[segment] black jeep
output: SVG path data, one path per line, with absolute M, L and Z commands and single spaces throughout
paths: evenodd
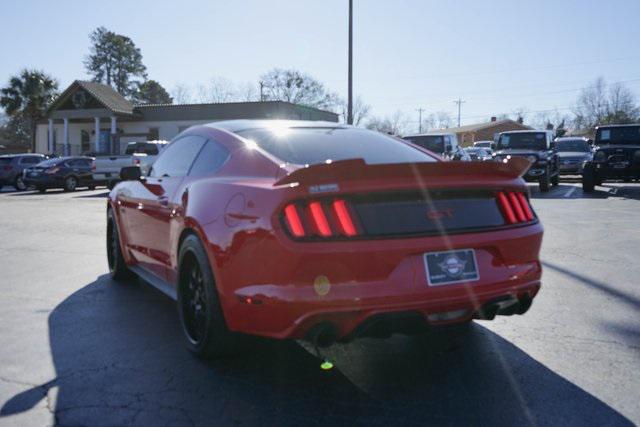
M 606 180 L 623 180 L 627 182 L 633 179 L 640 179 L 640 123 L 631 125 L 609 125 L 596 127 L 596 134 L 594 142 L 595 149 L 593 159 L 584 164 L 582 178 L 583 191 L 592 193 L 595 185 L 599 185 Z
M 559 159 L 553 138 L 553 132 L 549 131 L 543 131 L 528 130 L 524 131 L 514 131 L 502 132 L 496 136 L 494 156 L 495 161 L 502 161 L 515 156 L 528 158 L 532 165 L 523 178 L 527 181 L 538 181 L 540 190 L 544 192 L 549 191 L 550 185 L 558 185 L 559 175 Z

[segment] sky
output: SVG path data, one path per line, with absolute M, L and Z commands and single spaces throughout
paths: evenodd
M 418 107 L 427 114 L 442 110 L 458 115 L 454 99 L 463 98 L 461 124 L 480 122 L 494 115 L 507 114 L 524 107 L 530 115 L 549 110 L 569 113 L 581 89 L 601 75 L 609 82 L 622 82 L 638 96 L 640 92 L 640 0 L 547 0 L 527 1 L 485 0 L 354 0 L 354 93 L 361 96 L 376 116 L 390 115 L 400 109 L 417 128 Z M 131 38 L 141 50 L 149 78 L 157 80 L 170 91 L 178 84 L 194 86 L 207 83 L 212 77 L 222 77 L 241 84 L 258 82 L 260 75 L 275 67 L 299 69 L 315 77 L 344 98 L 347 91 L 347 46 L 348 0 L 210 0 L 150 1 L 146 0 L 70 1 L 0 0 L 0 85 L 5 85 L 10 77 L 26 67 L 41 69 L 58 79 L 62 90 L 75 79 L 89 79 L 82 62 L 89 52 L 89 33 L 100 25 Z

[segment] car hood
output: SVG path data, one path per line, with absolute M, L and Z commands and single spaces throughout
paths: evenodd
M 539 154 L 539 151 L 528 149 L 504 149 L 502 150 L 494 151 L 494 154 L 503 156 L 508 155 L 515 155 L 520 156 L 535 155 Z
M 558 156 L 562 159 L 569 158 L 577 158 L 590 157 L 592 153 L 577 151 L 579 152 L 558 152 Z
M 640 144 L 623 144 L 625 145 L 619 144 L 621 145 L 601 145 L 597 147 L 597 151 L 603 151 L 610 154 L 619 153 L 629 154 L 634 153 L 640 149 Z

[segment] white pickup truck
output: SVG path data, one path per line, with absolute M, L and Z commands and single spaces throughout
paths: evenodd
M 132 166 L 140 166 L 142 175 L 146 175 L 158 155 L 168 142 L 161 140 L 153 140 L 155 141 L 133 142 L 128 144 L 123 155 L 97 155 L 92 165 L 92 173 L 93 181 L 99 185 L 105 185 L 111 189 L 120 179 L 120 171 L 123 167 Z

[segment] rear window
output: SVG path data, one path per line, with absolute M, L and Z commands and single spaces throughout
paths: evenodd
M 335 161 L 360 158 L 369 164 L 435 162 L 434 158 L 400 141 L 380 133 L 363 129 L 345 128 L 280 128 L 274 129 L 262 128 L 236 132 L 243 137 L 252 140 L 260 147 L 272 155 L 285 162 L 302 165 L 324 163 L 328 161 Z
M 623 127 L 601 128 L 597 129 L 596 141 L 603 144 L 640 144 L 640 126 L 625 126 Z
M 11 163 L 12 162 L 12 158 L 8 157 L 0 157 L 0 165 L 7 165 Z
M 499 149 L 521 149 L 542 150 L 546 149 L 546 134 L 541 132 L 529 132 L 525 133 L 507 133 L 501 134 L 497 145 Z
M 125 151 L 125 155 L 139 154 L 156 155 L 160 152 L 159 151 L 158 144 L 140 143 L 128 145 Z
M 578 140 L 561 140 L 556 142 L 556 145 L 559 152 L 590 152 L 590 146 L 586 141 L 577 139 Z
M 422 135 L 418 136 L 410 136 L 403 138 L 413 143 L 436 153 L 445 153 L 444 142 L 444 136 L 440 135 Z

